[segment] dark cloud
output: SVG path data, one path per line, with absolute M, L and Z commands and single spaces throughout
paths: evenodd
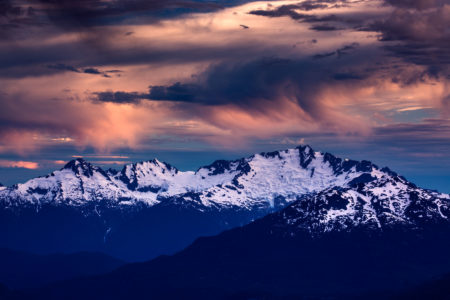
M 298 9 L 307 11 L 315 9 L 323 9 L 328 8 L 328 5 L 325 3 L 317 1 L 305 1 L 298 4 L 297 5 Z
M 184 63 L 190 63 L 230 59 L 234 61 L 238 57 L 259 57 L 262 51 L 267 49 L 261 49 L 261 44 L 243 45 L 239 44 L 221 45 L 188 45 L 181 47 L 161 47 L 157 45 L 146 45 L 136 48 L 132 47 L 118 48 L 114 43 L 116 37 L 113 33 L 110 40 L 103 40 L 101 44 L 93 48 L 91 44 L 86 44 L 82 42 L 65 42 L 48 45 L 31 45 L 24 47 L 20 45 L 11 44 L 6 47 L 0 47 L 0 77 L 13 78 L 44 75 L 48 74 L 51 70 L 47 65 L 53 65 L 57 62 L 64 62 L 68 65 L 75 65 L 79 68 L 89 68 L 93 66 L 112 65 L 118 66 L 148 64 L 162 64 L 166 65 Z
M 245 108 L 254 107 L 265 101 L 276 101 L 281 98 L 286 97 L 290 98 L 306 111 L 313 114 L 319 111 L 320 104 L 315 96 L 315 92 L 323 85 L 332 86 L 334 81 L 355 80 L 362 80 L 366 76 L 353 72 L 341 72 L 330 76 L 331 71 L 344 69 L 341 65 L 335 64 L 324 65 L 320 63 L 314 63 L 307 61 L 298 61 L 274 58 L 267 58 L 244 64 L 238 64 L 232 68 L 228 65 L 218 65 L 211 68 L 199 76 L 200 80 L 195 83 L 184 84 L 179 82 L 168 86 L 151 86 L 148 94 L 139 97 L 155 100 L 163 100 L 200 103 L 207 105 L 221 105 L 231 103 Z
M 136 93 L 131 93 L 119 91 L 115 92 L 103 92 L 95 93 L 96 99 L 94 99 L 102 102 L 123 103 L 136 103 L 140 101 L 144 96 L 142 94 Z
M 437 41 L 442 39 L 448 35 L 447 29 L 450 24 L 449 15 L 449 7 L 444 8 L 436 8 L 425 12 L 417 10 L 403 9 L 395 9 L 386 19 L 373 23 L 371 29 L 379 31 L 382 33 L 381 41 L 394 41 L 398 40 L 417 41 L 423 40 L 428 41 Z
M 107 78 L 111 78 L 111 76 L 107 73 L 118 73 L 117 70 L 103 72 L 96 68 L 92 68 L 93 67 L 89 68 L 85 68 L 83 71 L 83 73 L 95 75 L 102 75 L 102 76 Z M 120 73 L 119 76 L 120 78 Z
M 81 71 L 79 70 L 73 66 L 68 65 L 61 63 L 57 63 L 59 64 L 54 64 L 48 65 L 48 68 L 63 71 L 68 71 L 75 72 L 79 73 Z
M 10 16 L 19 16 L 23 14 L 23 11 L 21 7 L 19 6 L 15 6 L 12 1 L 8 0 L 2 0 L 0 3 L 0 15 L 1 17 Z
M 43 7 L 43 11 L 49 18 L 53 22 L 61 26 L 72 27 L 89 27 L 110 24 L 116 24 L 128 19 L 139 19 L 147 22 L 151 22 L 159 18 L 186 12 L 198 10 L 210 10 L 220 8 L 216 3 L 203 1 L 165 0 L 115 0 L 111 1 L 101 0 L 81 0 L 77 1 L 67 0 L 35 0 Z
M 450 20 L 450 0 L 385 0 L 386 5 L 394 7 L 392 12 L 384 15 L 377 14 L 356 13 L 352 15 L 341 14 L 337 16 L 332 14 L 318 17 L 313 14 L 300 13 L 302 3 L 288 5 L 284 5 L 266 10 L 257 10 L 249 13 L 262 16 L 275 17 L 288 16 L 295 20 L 303 22 L 323 22 L 313 26 L 309 29 L 320 31 L 335 30 L 349 28 L 360 30 L 380 32 L 380 41 L 385 42 L 384 47 L 391 55 L 411 63 L 425 66 L 429 68 L 430 74 L 441 74 L 444 78 L 449 74 L 448 66 L 450 62 Z M 315 58 L 322 58 L 333 56 L 333 52 L 316 54 Z
M 312 57 L 315 59 L 319 59 L 335 56 L 338 58 L 340 58 L 344 55 L 345 55 L 359 47 L 359 43 L 355 43 L 357 42 L 353 43 L 348 45 L 346 45 L 334 51 L 323 53 L 317 54 Z
M 288 92 L 290 83 L 303 84 L 309 76 L 304 76 L 312 71 L 312 66 L 305 62 L 299 62 L 285 59 L 271 58 L 266 58 L 245 63 L 239 63 L 231 65 L 228 63 L 218 64 L 211 67 L 203 73 L 195 77 L 196 81 L 192 83 L 182 83 L 178 82 L 167 86 L 149 86 L 149 93 L 130 93 L 118 92 L 114 93 L 108 92 L 97 94 L 98 100 L 114 102 L 127 103 L 143 99 L 195 103 L 207 105 L 221 105 L 231 103 L 241 106 L 247 106 L 256 104 L 258 100 L 276 100 L 279 93 Z M 290 89 L 294 93 L 295 88 L 294 84 Z
M 207 105 L 221 105 L 231 103 L 243 107 L 255 107 L 263 101 L 274 101 L 284 94 L 290 94 L 293 98 L 298 100 L 300 105 L 314 107 L 315 103 L 310 103 L 305 90 L 304 97 L 299 97 L 299 85 L 306 84 L 306 81 L 311 81 L 313 73 L 318 71 L 318 69 L 314 70 L 313 66 L 308 63 L 276 58 L 266 58 L 246 63 L 238 63 L 233 65 L 227 64 L 220 64 L 213 66 L 203 73 L 198 76 L 196 83 L 178 83 L 168 86 L 152 86 L 147 97 L 154 100 L 168 100 L 199 103 Z M 304 75 L 309 73 L 309 77 Z
M 381 33 L 381 41 L 386 42 L 385 48 L 392 55 L 414 64 L 426 66 L 430 76 L 435 77 L 442 76 L 444 78 L 450 74 L 450 30 L 450 2 L 446 5 L 441 5 L 430 7 L 439 3 L 436 1 L 407 1 L 411 3 L 411 7 L 416 9 L 406 8 L 401 5 L 396 9 L 383 21 L 374 22 L 370 27 L 370 29 Z M 418 8 L 428 7 L 427 11 Z M 398 5 L 404 2 L 394 2 Z
M 282 5 L 274 9 L 264 10 L 254 10 L 249 12 L 249 14 L 258 15 L 258 16 L 275 17 L 281 17 L 286 16 L 290 17 L 295 20 L 306 20 L 309 18 L 315 18 L 314 16 L 296 12 L 295 10 L 300 8 L 297 4 L 293 4 L 289 5 Z
M 149 24 L 158 22 L 162 20 L 193 12 L 208 12 L 243 3 L 249 0 L 214 1 L 204 0 L 76 0 L 0 0 L 0 37 L 11 39 L 16 39 L 21 36 L 34 34 L 29 29 L 39 29 L 39 35 L 45 35 L 55 29 L 69 31 L 82 32 L 86 43 L 100 43 L 111 29 L 107 29 L 105 25 L 140 24 Z M 134 32 L 126 32 L 125 35 L 130 35 Z
M 118 70 L 109 70 L 104 72 L 96 68 L 91 68 L 93 67 L 82 69 L 81 71 L 80 69 L 70 65 L 68 65 L 61 63 L 56 63 L 58 64 L 53 64 L 46 66 L 50 69 L 65 72 L 67 71 L 72 72 L 89 74 L 96 75 L 102 75 L 105 77 L 109 77 L 111 76 L 107 73 L 119 73 L 123 71 Z
M 5 38 L 9 38 L 13 35 L 11 31 L 24 25 L 39 25 L 41 21 L 34 18 L 35 14 L 35 10 L 30 6 L 25 5 L 17 0 L 0 0 L 0 37 Z
M 95 68 L 87 68 L 83 70 L 84 73 L 91 74 L 102 74 L 104 73 Z
M 263 111 L 274 108 L 281 99 L 288 99 L 297 105 L 310 116 L 318 120 L 327 117 L 323 113 L 323 106 L 318 96 L 320 91 L 326 87 L 339 86 L 344 87 L 353 80 L 363 80 L 369 76 L 360 64 L 365 57 L 361 56 L 324 62 L 315 60 L 297 60 L 274 58 L 266 58 L 254 60 L 249 62 L 216 64 L 194 78 L 193 82 L 177 82 L 171 85 L 161 86 L 150 86 L 148 93 L 110 92 L 96 93 L 96 100 L 105 102 L 126 103 L 137 103 L 144 99 L 154 101 L 169 101 L 188 104 L 199 104 L 204 106 L 233 105 L 247 111 Z M 351 67 L 349 61 L 355 62 Z
M 376 19 L 377 14 L 372 12 L 354 14 L 350 13 L 332 14 L 315 15 L 314 13 L 299 13 L 298 10 L 308 11 L 307 7 L 320 6 L 321 9 L 332 8 L 341 6 L 334 4 L 333 6 L 334 1 L 330 1 L 328 2 L 306 2 L 295 4 L 283 5 L 265 10 L 254 10 L 249 12 L 249 14 L 268 17 L 282 17 L 286 16 L 298 21 L 310 23 L 325 22 L 330 22 L 339 23 L 344 28 L 363 28 L 367 25 L 369 21 Z M 317 27 L 323 26 L 321 23 Z M 335 26 L 329 24 L 327 26 Z M 331 4 L 329 6 L 325 3 Z
M 314 55 L 313 58 L 318 59 L 320 59 L 330 57 L 335 55 L 336 53 L 336 51 L 332 51 L 330 52 L 322 53 Z
M 282 5 L 277 7 L 266 10 L 255 10 L 248 12 L 251 14 L 270 17 L 277 17 L 288 16 L 296 20 L 314 21 L 323 20 L 331 20 L 337 17 L 333 15 L 329 15 L 324 17 L 318 17 L 311 14 L 298 13 L 297 10 L 308 11 L 316 9 L 326 9 L 333 6 L 332 4 L 336 2 L 332 0 L 330 1 L 305 1 L 295 4 Z
M 337 73 L 333 75 L 333 78 L 336 80 L 361 80 L 365 78 L 365 76 L 362 76 L 358 74 L 352 73 Z
M 37 24 L 43 25 L 45 19 L 61 28 L 68 30 L 81 30 L 84 28 L 91 28 L 95 26 L 137 23 L 151 23 L 156 22 L 162 19 L 174 17 L 184 13 L 203 11 L 210 11 L 247 2 L 246 0 L 219 1 L 197 0 L 87 0 L 29 0 L 25 2 L 21 0 L 1 0 L 0 9 L 1 24 L 4 28 L 13 26 Z M 127 32 L 126 35 L 131 35 L 133 32 Z
M 386 3 L 396 7 L 399 7 L 409 9 L 417 9 L 421 10 L 426 9 L 438 7 L 442 7 L 444 4 L 449 3 L 448 0 L 385 0 Z
M 201 85 L 197 84 L 183 84 L 178 82 L 170 86 L 151 86 L 150 91 L 148 95 L 148 99 L 159 100 L 165 100 L 187 102 L 197 102 L 208 103 L 208 92 Z

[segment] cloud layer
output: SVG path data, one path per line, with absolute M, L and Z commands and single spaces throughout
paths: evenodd
M 450 43 L 450 4 L 445 0 L 285 1 L 265 2 L 237 1 L 164 1 L 95 0 L 91 1 L 39 0 L 27 1 L 9 0 L 0 4 L 0 125 L 0 153 L 26 155 L 55 147 L 70 152 L 91 147 L 100 152 L 110 152 L 119 149 L 145 149 L 183 144 L 187 148 L 212 147 L 231 149 L 248 147 L 255 144 L 318 139 L 332 143 L 339 139 L 351 145 L 373 142 L 381 148 L 390 143 L 430 147 L 437 153 L 449 140 L 448 122 L 450 114 Z

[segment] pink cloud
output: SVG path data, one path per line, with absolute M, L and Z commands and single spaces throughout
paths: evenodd
M 18 168 L 33 169 L 37 169 L 39 168 L 39 164 L 35 162 L 23 161 L 16 161 L 4 160 L 0 160 L 0 167 L 9 168 Z

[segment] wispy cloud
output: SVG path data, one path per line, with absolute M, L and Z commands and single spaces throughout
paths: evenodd
M 400 112 L 414 111 L 427 109 L 431 109 L 434 107 L 418 106 L 415 106 L 411 107 L 407 107 L 398 109 L 397 111 Z
M 5 168 L 16 168 L 33 169 L 37 169 L 39 168 L 39 164 L 37 162 L 23 161 L 18 161 L 4 160 L 0 160 L 0 167 Z
M 117 155 L 74 155 L 71 157 L 76 158 L 95 158 L 112 159 L 127 159 L 131 158 L 129 156 Z

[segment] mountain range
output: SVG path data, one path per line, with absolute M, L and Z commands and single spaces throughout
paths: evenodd
M 118 207 L 123 209 L 130 206 L 143 204 L 149 207 L 168 202 L 181 202 L 185 205 L 193 206 L 200 210 L 211 208 L 223 209 L 235 207 L 249 209 L 273 207 L 278 206 L 280 201 L 288 203 L 296 200 L 298 196 L 319 191 L 332 186 L 342 186 L 364 173 L 368 172 L 375 176 L 397 175 L 387 169 L 381 169 L 367 161 L 359 162 L 347 159 L 340 159 L 328 153 L 315 152 L 310 146 L 304 146 L 289 150 L 258 154 L 234 161 L 219 160 L 194 172 L 192 171 L 183 172 L 168 164 L 156 159 L 124 166 L 120 172 L 110 169 L 105 171 L 79 158 L 71 161 L 60 170 L 43 177 L 32 179 L 25 183 L 2 189 L 0 195 L 3 205 L 10 207 L 37 205 L 41 206 L 47 204 L 80 207 L 93 203 L 104 202 L 110 207 Z
M 425 293 L 419 285 L 428 281 L 441 286 L 443 281 L 433 281 L 450 270 L 448 255 L 450 248 L 449 196 L 420 189 L 398 176 L 376 178 L 360 177 L 345 187 L 333 187 L 311 195 L 304 196 L 278 211 L 270 214 L 242 227 L 231 229 L 216 236 L 199 238 L 192 245 L 172 256 L 162 256 L 147 262 L 126 265 L 104 275 L 74 279 L 15 294 L 16 299 L 138 299 L 142 298 L 161 299 L 350 299 L 408 298 L 415 290 Z M 434 290 L 434 295 L 440 295 L 437 299 L 448 299 L 449 294 Z
M 146 260 L 162 254 L 171 254 L 187 246 L 200 236 L 213 235 L 227 229 L 243 225 L 281 208 L 307 194 L 311 194 L 333 186 L 344 186 L 362 176 L 396 176 L 392 171 L 379 168 L 367 161 L 360 162 L 337 158 L 330 154 L 317 152 L 308 146 L 301 146 L 294 149 L 259 154 L 233 161 L 219 160 L 196 171 L 182 172 L 166 163 L 155 160 L 127 165 L 120 171 L 104 170 L 81 159 L 70 161 L 63 168 L 48 175 L 9 187 L 2 187 L 0 191 L 0 247 L 16 249 L 39 253 L 90 251 L 100 251 L 128 261 Z
M 354 161 L 315 151 L 310 146 L 300 146 L 294 149 L 259 154 L 233 161 L 220 160 L 194 171 L 183 172 L 168 164 L 154 160 L 124 166 L 121 171 L 101 169 L 81 159 L 73 160 L 61 169 L 46 176 L 0 190 L 0 246 L 37 253 L 71 253 L 81 251 L 99 251 L 129 261 L 147 261 L 125 265 L 113 271 L 91 272 L 83 277 L 67 276 L 67 280 L 16 292 L 4 288 L 0 292 L 14 299 L 114 299 L 133 298 L 236 299 L 301 298 L 402 297 L 424 282 L 430 282 L 449 272 L 450 230 L 450 195 L 419 187 L 387 168 L 381 168 L 368 161 Z
M 300 146 L 294 149 L 259 154 L 233 161 L 219 160 L 196 171 L 183 172 L 168 164 L 155 160 L 125 165 L 121 171 L 104 170 L 81 159 L 72 160 L 61 169 L 43 177 L 32 179 L 22 184 L 0 188 L 0 247 L 23 250 L 36 253 L 70 253 L 79 251 L 102 252 L 129 261 L 147 260 L 163 254 L 172 254 L 186 247 L 198 237 L 214 235 L 228 229 L 243 225 L 300 200 L 297 205 L 306 205 L 305 220 L 310 223 L 305 226 L 315 232 L 363 224 L 374 227 L 391 222 L 409 222 L 406 216 L 415 213 L 416 206 L 427 205 L 428 210 L 417 219 L 433 217 L 442 218 L 449 216 L 448 195 L 419 188 L 387 168 L 381 168 L 368 161 L 358 161 L 338 158 L 328 153 L 317 152 L 308 146 Z M 308 197 L 320 197 L 314 207 Z

